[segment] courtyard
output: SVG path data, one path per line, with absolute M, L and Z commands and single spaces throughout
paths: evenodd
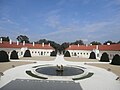
M 120 76 L 120 66 L 112 65 L 111 66 L 108 62 L 106 63 L 102 62 L 98 62 L 98 60 L 94 59 L 89 59 L 70 57 L 72 58 L 68 57 L 67 59 L 67 57 L 62 60 L 61 59 L 63 58 L 59 57 L 58 59 L 62 61 L 56 61 L 56 57 L 32 57 L 30 58 L 22 58 L 19 60 L 11 60 L 11 62 L 8 62 L 0 63 L 0 71 L 5 75 L 1 76 L 0 85 L 1 90 L 12 90 L 10 89 L 6 89 L 8 86 L 12 82 L 19 79 L 21 81 L 22 79 L 25 83 L 24 79 L 27 80 L 27 79 L 31 81 L 32 80 L 44 80 L 42 79 L 33 77 L 27 74 L 26 71 L 32 70 L 33 67 L 41 65 L 53 64 L 56 65 L 62 63 L 64 65 L 73 65 L 80 66 L 86 68 L 88 72 L 94 73 L 91 77 L 83 79 L 74 80 L 67 78 L 58 78 L 60 77 L 55 78 L 51 77 L 44 81 L 59 81 L 57 82 L 64 81 L 71 81 L 80 85 L 80 89 L 82 90 L 119 90 L 120 86 L 120 81 L 115 79 L 119 76 Z M 9 86 L 13 88 L 15 87 Z M 50 83 L 48 86 L 48 88 L 50 84 L 51 85 Z M 47 83 L 44 84 L 47 85 Z M 79 89 L 75 89 L 78 90 L 80 90 Z M 56 87 L 58 87 L 57 85 Z M 43 90 L 45 90 L 44 88 Z M 29 84 L 28 85 L 29 87 Z

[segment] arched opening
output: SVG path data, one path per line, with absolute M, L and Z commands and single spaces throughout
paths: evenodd
M 102 62 L 109 62 L 109 57 L 107 53 L 105 52 L 104 52 L 101 57 L 100 60 Z
M 11 52 L 10 59 L 20 59 L 18 57 L 18 53 L 14 50 Z
M 67 50 L 64 55 L 64 57 L 71 57 L 70 54 L 69 50 L 68 52 Z
M 57 55 L 57 51 L 52 51 L 50 55 L 51 56 L 56 56 Z
M 31 57 L 31 55 L 30 50 L 26 50 L 23 57 Z
M 111 64 L 116 65 L 120 65 L 120 57 L 117 53 L 113 58 Z
M 9 62 L 9 57 L 7 53 L 7 52 L 2 50 L 1 52 L 0 50 L 0 62 Z
M 90 59 L 96 59 L 96 56 L 94 52 L 91 52 L 89 58 Z

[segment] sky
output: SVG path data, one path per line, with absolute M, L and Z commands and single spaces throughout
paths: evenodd
M 82 40 L 86 43 L 88 43 L 94 41 L 104 42 L 108 40 L 111 40 L 116 42 L 120 40 L 120 0 L 0 0 L 0 36 L 8 36 L 14 41 L 16 41 L 17 36 L 21 35 L 25 35 L 29 37 L 30 41 L 37 41 L 40 39 L 45 39 L 52 40 L 59 43 L 68 42 L 72 42 L 76 40 Z

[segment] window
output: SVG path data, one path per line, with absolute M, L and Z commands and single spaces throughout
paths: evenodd
M 97 57 L 99 57 L 99 54 L 97 54 Z
M 76 52 L 75 54 L 74 52 L 74 56 L 77 56 Z
M 34 53 L 33 50 L 32 53 Z
M 41 52 L 41 55 L 43 55 L 43 52 Z
M 21 52 L 21 55 L 23 55 L 23 52 Z
M 82 56 L 82 53 L 81 54 Z
M 87 54 L 88 56 L 88 53 Z

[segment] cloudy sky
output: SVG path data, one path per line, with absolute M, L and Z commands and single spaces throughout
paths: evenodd
M 12 40 L 16 41 L 16 37 L 19 35 L 27 35 L 30 39 L 30 41 L 36 41 L 44 38 L 49 40 L 53 40 L 59 43 L 65 42 L 70 42 L 81 39 L 86 43 L 88 43 L 92 41 L 98 41 L 103 42 L 108 40 L 119 41 L 120 39 L 120 0 L 0 0 L 0 36 L 9 36 Z

